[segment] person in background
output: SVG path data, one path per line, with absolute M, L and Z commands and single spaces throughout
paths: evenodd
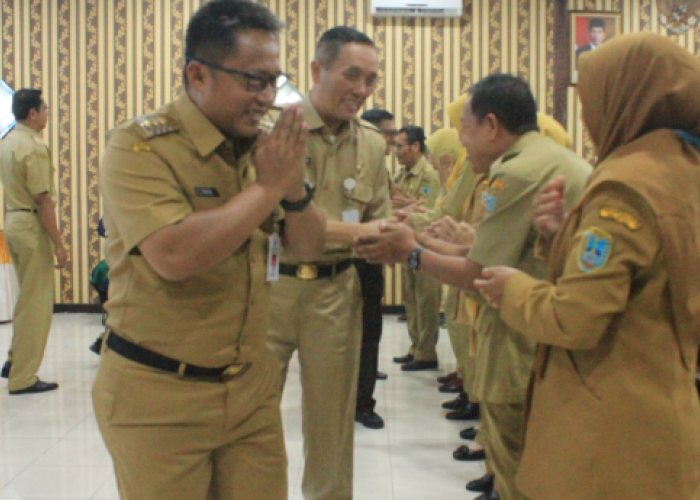
M 8 388 L 11 395 L 38 393 L 56 390 L 59 384 L 41 381 L 37 376 L 44 354 L 52 322 L 54 301 L 54 268 L 64 268 L 69 259 L 56 222 L 55 200 L 57 195 L 54 181 L 55 169 L 51 162 L 51 154 L 40 135 L 48 123 L 48 106 L 44 100 L 40 89 L 20 89 L 13 95 L 12 110 L 18 123 L 0 144 L 0 180 L 4 188 L 5 218 L 5 238 L 18 279 L 20 289 L 13 316 L 13 335 L 7 361 L 2 368 L 1 376 L 9 379 Z
M 378 371 L 378 365 L 379 345 L 382 333 L 382 298 L 384 290 L 383 264 L 370 264 L 362 259 L 353 259 L 360 283 L 363 303 L 362 316 L 362 340 L 359 369 L 355 420 L 370 429 L 380 429 L 384 427 L 384 422 L 381 416 L 375 412 L 376 401 L 373 396 L 377 380 L 387 380 L 387 374 Z M 372 109 L 362 113 L 361 118 L 375 126 L 382 134 L 386 142 L 385 156 L 390 154 L 397 132 L 393 114 L 383 109 Z
M 418 272 L 409 266 L 403 266 L 402 271 L 402 292 L 406 308 L 408 332 L 411 340 L 411 347 L 405 356 L 395 357 L 394 362 L 402 364 L 402 371 L 418 371 L 436 369 L 438 365 L 436 348 L 439 332 L 440 302 L 440 285 L 438 281 L 427 275 Z M 417 126 L 407 126 L 399 130 L 395 145 L 398 163 L 403 166 L 395 181 L 398 188 L 410 198 L 422 201 L 426 209 L 432 209 L 441 192 L 438 174 L 425 157 L 427 150 L 425 143 L 426 138 L 422 128 Z

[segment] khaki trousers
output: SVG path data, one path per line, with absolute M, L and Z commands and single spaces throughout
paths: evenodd
M 484 443 L 489 461 L 493 469 L 501 500 L 528 500 L 516 487 L 515 480 L 524 442 L 525 420 L 525 404 L 495 404 L 482 401 L 480 405 L 483 433 L 487 436 Z
M 268 345 L 279 361 L 282 387 L 285 383 L 290 357 L 298 350 L 302 391 L 302 428 L 304 439 L 305 466 L 302 482 L 302 491 L 306 500 L 352 500 L 354 422 L 359 356 L 362 337 L 362 303 L 356 270 L 352 267 L 332 278 L 307 281 L 283 275 L 273 286 L 272 317 Z
M 41 365 L 52 321 L 54 298 L 54 251 L 52 242 L 40 223 L 37 215 L 26 212 L 9 212 L 5 219 L 5 238 L 17 274 L 20 290 L 13 317 L 13 335 L 7 360 L 12 363 L 8 386 L 10 391 L 21 390 L 33 385 L 37 380 L 36 375 Z
M 416 360 L 427 361 L 437 361 L 436 345 L 438 341 L 439 329 L 440 295 L 441 286 L 439 282 L 427 274 L 414 271 L 406 266 L 402 266 L 402 290 L 406 311 L 408 331 L 412 344 L 408 354 L 413 354 Z
M 445 308 L 446 324 L 450 341 L 457 363 L 457 371 L 463 382 L 464 392 L 470 393 L 473 380 L 475 363 L 473 358 L 469 356 L 470 333 L 471 329 L 469 325 L 456 322 L 455 318 L 458 305 L 458 289 L 454 287 L 449 287 L 445 299 Z
M 267 352 L 246 371 L 225 382 L 179 378 L 177 374 L 159 371 L 123 358 L 104 346 L 92 393 L 95 412 L 101 433 L 113 460 L 121 500 L 287 500 L 287 463 L 280 412 L 276 361 Z

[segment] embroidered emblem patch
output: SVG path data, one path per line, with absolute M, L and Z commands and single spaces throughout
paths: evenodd
M 482 202 L 487 212 L 490 213 L 494 211 L 495 209 L 496 204 L 496 200 L 494 196 L 488 192 L 484 192 L 482 195 Z
M 583 234 L 578 253 L 578 262 L 580 270 L 587 273 L 603 268 L 606 264 L 610 255 L 612 247 L 612 237 L 608 232 L 596 227 L 592 227 L 587 230 Z
M 424 195 L 428 195 L 430 191 L 430 187 L 428 186 L 424 186 L 422 190 Z
M 612 220 L 621 224 L 633 231 L 640 229 L 641 225 L 639 221 L 635 217 L 628 213 L 619 209 L 611 207 L 602 207 L 599 212 L 599 218 Z

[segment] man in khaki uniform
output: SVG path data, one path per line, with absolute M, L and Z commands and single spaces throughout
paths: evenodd
M 432 277 L 402 266 L 402 292 L 406 308 L 407 324 L 411 345 L 407 355 L 395 358 L 394 361 L 402 364 L 402 371 L 415 371 L 436 369 L 438 365 L 436 348 L 439 332 L 440 296 L 440 283 Z M 423 205 L 428 209 L 432 209 L 441 191 L 439 176 L 425 156 L 426 151 L 424 129 L 416 126 L 407 126 L 400 130 L 395 143 L 396 154 L 398 163 L 403 166 L 395 180 L 396 187 L 408 198 L 423 201 Z
M 57 389 L 59 384 L 42 382 L 36 375 L 42 361 L 51 325 L 54 301 L 54 254 L 59 268 L 65 267 L 68 258 L 57 226 L 55 208 L 56 191 L 54 181 L 55 170 L 51 163 L 50 152 L 39 133 L 47 126 L 48 108 L 38 89 L 21 89 L 13 97 L 12 110 L 18 123 L 0 145 L 0 177 L 4 190 L 6 242 L 18 277 L 20 291 L 13 317 L 13 337 L 7 360 L 2 370 L 2 376 L 9 379 L 9 391 L 12 395 L 43 392 Z
M 462 140 L 469 152 L 475 173 L 487 174 L 488 187 L 482 197 L 485 213 L 476 231 L 474 243 L 466 259 L 442 256 L 428 250 L 423 252 L 409 232 L 391 226 L 383 238 L 365 238 L 368 245 L 364 250 L 360 247 L 360 255 L 373 260 L 384 254 L 397 259 L 418 253 L 419 268 L 454 286 L 474 292 L 473 281 L 480 276 L 482 267 L 507 262 L 511 266 L 541 277 L 546 277 L 546 263 L 536 258 L 534 252 L 536 234 L 530 215 L 530 208 L 538 189 L 559 174 L 567 179 L 567 200 L 572 203 L 579 199 L 591 170 L 590 165 L 578 156 L 538 133 L 535 101 L 526 83 L 521 79 L 508 75 L 492 75 L 476 84 L 464 111 Z M 481 405 L 482 423 L 485 428 L 487 453 L 493 467 L 498 491 L 490 493 L 488 498 L 519 499 L 525 498 L 517 489 L 514 481 L 522 446 L 525 413 L 524 404 L 534 353 L 534 342 L 507 326 L 498 318 L 498 310 L 482 305 L 475 322 L 477 336 L 475 376 L 473 390 Z M 391 242 L 392 252 L 381 248 Z
M 351 260 L 353 238 L 364 231 L 377 231 L 379 219 L 390 215 L 388 178 L 384 163 L 385 141 L 373 126 L 356 118 L 359 109 L 377 85 L 378 53 L 369 37 L 352 28 L 342 26 L 331 29 L 321 36 L 312 65 L 314 86 L 301 104 L 309 131 L 307 158 L 307 176 L 317 187 L 317 204 L 328 220 L 327 244 L 324 255 L 315 262 L 309 263 L 287 254 L 283 254 L 280 281 L 273 286 L 272 324 L 267 344 L 278 357 L 283 385 L 291 356 L 297 349 L 301 370 L 302 401 L 305 466 L 302 487 L 305 500 L 347 500 L 352 498 L 353 464 L 353 436 L 362 316 L 359 282 Z
M 278 267 L 275 250 L 281 244 L 302 260 L 313 260 L 322 253 L 325 228 L 323 217 L 310 200 L 314 191 L 304 185 L 304 155 L 307 133 L 299 107 L 285 108 L 273 130 L 257 138 L 259 122 L 273 103 L 281 77 L 278 38 L 281 23 L 267 8 L 249 1 L 215 0 L 204 5 L 189 22 L 186 38 L 185 94 L 152 114 L 134 118 L 111 132 L 100 171 L 100 186 L 105 208 L 106 259 L 110 267 L 110 286 L 108 331 L 92 395 L 100 430 L 114 462 L 120 497 L 125 500 L 287 499 L 287 471 L 279 402 L 277 362 L 265 346 L 271 289 L 265 278 L 273 279 Z M 271 216 L 279 204 L 288 210 L 283 227 Z

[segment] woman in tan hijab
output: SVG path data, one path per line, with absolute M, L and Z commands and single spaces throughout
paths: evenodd
M 539 342 L 531 389 L 525 444 L 518 475 L 518 487 L 532 500 L 665 499 L 700 500 L 700 406 L 694 384 L 700 333 L 700 155 L 697 150 L 700 129 L 700 62 L 666 38 L 648 33 L 619 36 L 579 59 L 579 88 L 585 124 L 597 149 L 598 164 L 580 203 L 563 221 L 552 244 L 549 258 L 551 282 L 537 280 L 509 268 L 488 268 L 477 285 L 491 305 L 500 305 L 502 318 L 515 329 Z

